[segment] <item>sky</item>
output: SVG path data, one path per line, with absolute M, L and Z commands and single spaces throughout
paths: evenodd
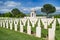
M 57 11 L 55 12 L 60 12 L 60 0 L 0 0 L 0 13 L 10 12 L 12 9 L 17 8 L 24 13 L 30 13 L 31 9 L 39 10 L 42 11 L 40 9 L 42 8 L 44 4 L 51 4 L 56 7 L 56 9 Z

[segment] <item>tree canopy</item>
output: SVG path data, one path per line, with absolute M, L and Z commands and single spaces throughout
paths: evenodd
M 11 9 L 13 10 L 11 11 L 13 16 L 16 17 L 22 17 L 27 16 L 25 14 L 18 9 L 17 8 L 13 8 L 15 9 Z
M 57 10 L 56 9 L 53 5 L 49 4 L 47 4 L 43 5 L 43 7 L 41 8 L 41 12 L 48 14 L 47 15 L 51 13 L 53 13 Z

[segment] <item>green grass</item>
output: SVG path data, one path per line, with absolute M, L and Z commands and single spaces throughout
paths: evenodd
M 56 35 L 55 40 L 60 40 L 60 29 L 58 30 L 56 30 L 56 34 L 55 37 Z
M 35 37 L 31 35 L 23 34 L 25 33 L 16 32 L 16 31 L 3 28 L 0 27 L 0 40 L 43 40 L 43 39 Z

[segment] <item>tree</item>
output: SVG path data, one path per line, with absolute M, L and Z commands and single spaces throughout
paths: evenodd
M 13 16 L 16 17 L 23 17 L 27 15 L 23 14 L 24 13 L 19 10 L 20 9 L 15 8 L 13 10 L 12 8 L 12 12 L 11 10 Z
M 53 13 L 57 10 L 56 9 L 53 5 L 49 4 L 45 4 L 45 6 L 44 4 L 42 9 L 41 7 L 41 12 L 48 14 L 46 15 L 49 16 L 47 15 Z
M 12 12 L 11 10 L 13 16 L 15 16 L 20 13 L 19 9 L 15 8 L 13 10 L 12 8 Z

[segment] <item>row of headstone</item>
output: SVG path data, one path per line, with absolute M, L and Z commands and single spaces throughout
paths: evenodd
M 12 19 L 4 19 L 4 20 L 2 20 L 0 19 L 0 27 L 2 27 L 5 28 L 6 27 L 6 28 L 9 28 L 10 27 L 11 30 L 13 29 L 13 25 L 14 25 L 14 30 L 17 31 L 18 23 L 20 23 L 20 32 L 22 32 L 22 34 L 24 29 L 23 28 L 25 25 L 27 20 L 27 34 L 31 35 L 31 26 L 30 26 L 30 21 L 32 23 L 32 25 L 34 27 L 34 24 L 36 24 L 36 21 L 38 25 L 37 25 L 37 27 L 36 27 L 36 37 L 41 37 L 41 25 L 40 25 L 40 20 L 42 21 L 42 23 L 44 24 L 44 29 L 47 29 L 48 25 L 50 25 L 50 23 L 54 20 L 53 24 L 52 24 L 52 28 L 50 28 L 48 29 L 48 40 L 54 40 L 54 37 L 55 37 L 56 19 L 46 19 L 46 18 L 45 19 L 36 19 L 35 17 L 34 19 L 25 19 L 23 18 L 23 19 L 14 19 L 12 18 Z M 60 20 L 59 18 L 58 21 L 60 22 L 59 20 Z M 24 23 L 22 24 L 22 23 Z M 38 22 L 37 21 L 38 21 Z
M 25 26 L 26 20 L 27 22 L 27 34 L 31 35 L 31 31 L 30 20 L 20 19 L 20 21 L 17 19 L 14 20 L 12 19 L 7 20 L 3 19 L 5 20 L 0 20 L 0 26 L 4 28 L 6 27 L 8 29 L 9 27 L 11 31 L 13 28 L 13 24 L 14 26 L 14 30 L 17 31 L 17 26 L 18 28 L 17 24 L 18 26 L 18 22 L 20 22 L 20 32 L 24 33 L 23 32 L 23 29 L 24 31 L 23 26 Z M 36 35 L 37 37 L 41 37 L 41 29 L 40 25 L 40 21 L 39 19 L 38 26 L 36 28 Z M 24 24 L 21 23 L 23 22 Z M 34 20 L 35 20 L 35 19 L 34 18 Z M 36 23 L 36 22 L 35 21 L 35 23 Z M 40 32 L 39 33 L 39 31 L 40 31 Z M 24 23 L 24 22 L 25 22 L 25 23 Z
M 48 24 L 49 26 L 54 19 L 50 18 L 42 18 L 41 20 L 44 26 L 44 29 L 47 29 L 48 28 Z
M 44 26 L 44 29 L 47 29 L 47 25 L 51 25 L 49 24 L 54 20 L 51 18 L 41 18 L 41 20 Z M 35 25 L 38 20 L 39 19 L 35 18 L 33 19 L 29 19 L 32 24 L 32 27 L 34 27 L 34 23 Z M 22 22 L 24 26 L 25 26 L 27 19 L 23 19 L 25 18 L 21 19 Z M 14 21 L 12 19 L 14 18 L 9 18 L 11 19 L 10 22 L 11 20 Z M 3 24 L 4 26 L 4 23 Z
M 23 26 L 21 20 L 20 21 L 20 32 L 24 33 L 23 32 Z

